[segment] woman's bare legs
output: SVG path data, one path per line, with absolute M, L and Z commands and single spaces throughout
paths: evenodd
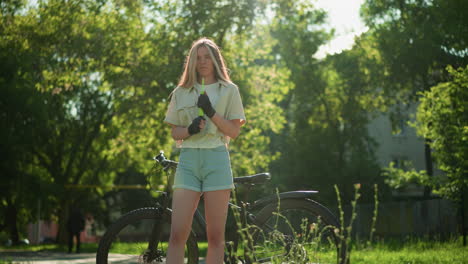
M 205 215 L 207 227 L 208 249 L 206 260 L 206 264 L 222 264 L 224 259 L 224 247 L 225 243 L 224 239 L 226 222 L 228 209 L 228 205 L 231 189 L 226 190 L 210 191 L 204 193 L 205 209 Z
M 168 264 L 182 264 L 184 261 L 184 253 L 185 245 L 190 233 L 192 225 L 193 216 L 198 204 L 200 197 L 200 192 L 184 189 L 175 189 L 173 194 L 172 209 L 171 231 L 166 262 Z

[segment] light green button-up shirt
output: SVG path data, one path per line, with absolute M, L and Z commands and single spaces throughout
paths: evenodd
M 240 119 L 243 124 L 245 121 L 245 115 L 238 87 L 234 83 L 217 82 L 215 84 L 205 85 L 205 90 L 213 107 L 219 115 L 228 120 Z M 177 87 L 172 94 L 171 98 L 164 122 L 178 126 L 188 127 L 191 123 L 199 114 L 197 103 L 201 87 L 200 83 L 191 88 Z M 205 116 L 206 122 L 205 128 L 197 134 L 191 136 L 182 141 L 177 142 L 178 147 L 191 148 L 212 148 L 229 143 L 229 137 L 223 134 L 209 118 Z

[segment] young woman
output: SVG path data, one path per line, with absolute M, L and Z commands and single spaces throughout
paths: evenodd
M 181 148 L 181 152 L 173 186 L 174 191 L 173 195 L 171 233 L 166 263 L 173 264 L 183 263 L 184 255 L 184 247 L 189 235 L 191 228 L 193 216 L 201 196 L 204 195 L 205 209 L 205 215 L 207 227 L 208 249 L 206 260 L 206 264 L 216 264 L 223 263 L 225 226 L 231 189 L 233 188 L 233 181 L 228 150 L 229 138 L 236 138 L 240 132 L 240 128 L 245 122 L 245 117 L 242 102 L 237 86 L 231 82 L 224 60 L 217 45 L 205 37 L 194 42 L 186 59 L 184 70 L 177 88 L 173 92 L 166 116 L 164 121 L 172 126 L 172 136 Z M 201 114 L 199 108 L 203 110 Z

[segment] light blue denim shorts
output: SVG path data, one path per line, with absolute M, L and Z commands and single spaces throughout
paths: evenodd
M 200 192 L 220 190 L 230 189 L 234 188 L 229 153 L 225 145 L 214 148 L 182 148 L 179 159 L 179 163 L 175 175 L 173 189 L 181 188 Z

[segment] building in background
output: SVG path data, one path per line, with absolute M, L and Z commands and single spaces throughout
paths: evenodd
M 28 226 L 28 239 L 31 244 L 40 244 L 55 243 L 58 230 L 58 226 L 57 222 L 40 220 L 39 222 L 35 223 L 30 223 Z M 92 215 L 87 215 L 86 218 L 85 227 L 84 231 L 80 233 L 80 239 L 82 243 L 94 243 L 98 241 L 98 238 L 95 234 L 94 225 L 93 227 L 94 221 Z
M 395 201 L 379 203 L 378 216 L 376 230 L 376 235 L 380 237 L 399 237 L 416 236 L 420 237 L 427 236 L 449 237 L 457 233 L 460 220 L 457 216 L 456 206 L 450 201 L 443 199 L 432 193 L 429 198 L 424 198 L 424 187 L 417 185 L 411 185 L 392 192 Z M 395 118 L 386 113 L 378 116 L 369 123 L 368 128 L 369 134 L 378 144 L 375 154 L 379 165 L 383 168 L 389 166 L 390 162 L 394 162 L 395 167 L 404 168 L 408 161 L 416 171 L 426 170 L 424 138 L 417 136 L 415 128 L 409 125 L 408 121 L 413 122 L 415 118 L 416 104 Z M 374 209 L 374 204 L 357 204 L 357 210 L 356 227 L 355 232 L 360 236 L 368 236 Z M 434 162 L 434 176 L 444 173 L 437 168 Z
M 382 168 L 387 167 L 392 161 L 397 168 L 405 168 L 406 163 L 410 162 L 411 166 L 418 171 L 426 170 L 425 153 L 424 139 L 416 134 L 416 130 L 407 123 L 414 122 L 417 105 L 413 105 L 396 117 L 392 118 L 388 113 L 381 114 L 376 118 L 372 120 L 368 126 L 369 135 L 379 144 L 375 152 L 376 157 L 379 164 Z M 394 191 L 393 196 L 401 198 L 418 198 L 423 197 L 424 191 L 423 187 L 415 185 L 411 185 L 403 189 Z M 433 169 L 434 175 L 439 175 L 443 173 L 436 168 L 436 164 L 433 162 Z

